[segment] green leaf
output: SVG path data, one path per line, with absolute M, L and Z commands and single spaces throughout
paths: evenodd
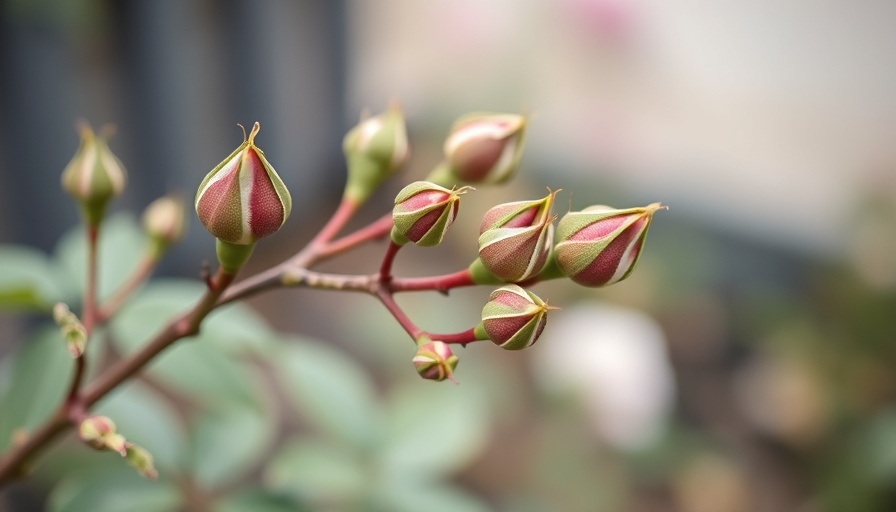
M 148 367 L 147 372 L 162 383 L 199 400 L 221 402 L 259 403 L 256 383 L 235 347 L 246 345 L 247 333 L 228 324 L 223 315 L 229 311 L 222 311 L 220 315 L 209 320 L 198 336 L 179 340 L 162 354 Z M 117 348 L 124 353 L 130 353 L 148 342 L 168 321 L 190 308 L 202 296 L 204 285 L 186 281 L 167 281 L 151 284 L 113 319 L 111 327 Z M 258 337 L 270 337 L 262 322 L 251 323 L 252 328 L 262 329 Z M 239 316 L 255 320 L 251 313 L 241 312 Z
M 490 416 L 489 409 L 475 388 L 447 383 L 420 382 L 400 389 L 394 394 L 387 408 L 387 437 L 382 448 L 380 463 L 384 472 L 397 478 L 403 475 L 419 478 L 435 478 L 457 471 L 473 460 L 484 448 L 489 435 Z
M 297 338 L 287 338 L 285 345 L 270 353 L 271 362 L 274 366 L 288 398 L 292 401 L 303 420 L 307 420 L 326 433 L 357 448 L 367 448 L 379 435 L 381 421 L 373 382 L 360 366 L 342 352 L 334 347 Z
M 38 426 L 47 418 L 63 399 L 72 374 L 74 362 L 66 350 L 59 331 L 54 328 L 45 328 L 39 330 L 19 347 L 17 353 L 11 357 L 10 367 L 11 371 L 3 404 L 3 412 L 0 416 L 0 447 L 6 447 L 9 443 L 13 432 L 20 428 L 31 430 Z
M 285 496 L 278 494 L 274 494 L 263 490 L 253 489 L 225 499 L 214 506 L 215 512 L 311 512 L 311 509 L 300 506 L 293 500 Z
M 59 271 L 43 252 L 25 246 L 8 245 L 0 247 L 0 308 L 14 308 L 43 310 L 48 311 L 54 303 L 64 299 L 63 291 L 59 284 Z
M 138 264 L 147 247 L 146 239 L 134 216 L 129 213 L 119 213 L 109 217 L 103 222 L 99 235 L 98 268 L 98 296 L 101 300 L 110 296 L 132 273 Z M 82 295 L 86 279 L 86 252 L 87 246 L 84 226 L 78 226 L 65 234 L 59 241 L 54 252 L 56 261 L 65 272 L 65 277 L 62 281 L 66 285 L 67 295 L 78 297 Z
M 304 503 L 315 505 L 314 510 L 319 510 L 321 505 L 335 506 L 339 510 L 355 510 L 354 504 L 364 495 L 368 478 L 356 457 L 342 447 L 317 440 L 299 440 L 292 442 L 279 452 L 267 469 L 264 479 L 266 486 L 280 493 L 287 494 Z
M 489 512 L 493 509 L 476 497 L 452 485 L 416 482 L 412 479 L 401 479 L 379 488 L 376 497 L 375 510 L 385 512 Z
M 112 419 L 116 424 L 118 432 L 128 440 L 144 448 L 153 455 L 155 465 L 161 474 L 176 471 L 183 467 L 183 457 L 186 447 L 185 434 L 177 417 L 177 412 L 156 393 L 138 381 L 129 381 L 113 391 L 95 408 L 95 413 L 105 415 Z M 134 472 L 122 458 L 119 470 Z
M 210 489 L 221 488 L 253 469 L 262 457 L 267 455 L 267 451 L 273 442 L 276 428 L 276 419 L 252 409 L 240 407 L 231 407 L 200 416 L 192 433 L 192 464 L 194 476 L 201 485 Z
M 161 512 L 182 510 L 183 500 L 177 488 L 172 484 L 165 482 L 153 482 L 142 478 L 128 468 L 118 470 L 108 470 L 85 472 L 74 474 L 60 482 L 52 491 L 48 500 L 48 509 L 53 512 Z

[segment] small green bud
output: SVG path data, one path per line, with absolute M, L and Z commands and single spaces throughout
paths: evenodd
M 177 196 L 164 196 L 153 201 L 145 210 L 142 219 L 144 228 L 149 236 L 153 245 L 153 250 L 159 255 L 171 245 L 179 241 L 185 234 L 187 223 L 184 202 Z
M 480 227 L 479 248 L 479 259 L 482 265 L 495 276 L 506 282 L 520 282 L 535 276 L 544 268 L 552 247 L 554 217 L 551 212 L 555 191 L 541 199 L 532 201 L 522 201 L 503 204 L 494 207 L 485 214 Z
M 453 380 L 453 374 L 458 362 L 458 357 L 451 350 L 448 344 L 442 341 L 434 341 L 424 336 L 417 341 L 418 347 L 417 351 L 413 359 L 413 363 L 419 375 L 425 379 L 439 381 L 447 379 Z
M 81 138 L 80 145 L 74 156 L 64 170 L 61 179 L 62 188 L 79 202 L 87 224 L 91 226 L 98 226 L 104 216 L 108 201 L 122 193 L 126 183 L 126 174 L 123 166 L 108 147 L 105 131 L 97 137 L 87 123 L 79 123 L 78 128 Z
M 88 336 L 86 329 L 78 317 L 72 313 L 66 304 L 60 302 L 55 305 L 53 309 L 53 314 L 54 320 L 59 327 L 65 341 L 66 347 L 73 358 L 78 358 L 82 356 L 86 348 L 86 344 Z
M 559 240 L 555 249 L 556 263 L 561 272 L 575 282 L 584 286 L 593 287 L 607 286 L 625 279 L 632 273 L 639 258 L 653 214 L 664 206 L 659 203 L 654 203 L 645 207 L 618 210 L 602 205 L 589 207 L 581 211 L 568 213 L 559 222 L 557 232 Z
M 398 105 L 392 105 L 386 113 L 364 119 L 349 131 L 343 141 L 343 150 L 347 161 L 348 175 L 345 192 L 345 197 L 356 204 L 364 202 L 382 182 L 400 169 L 408 159 L 410 153 L 404 117 Z
M 145 449 L 128 441 L 126 444 L 126 453 L 125 457 L 128 464 L 134 468 L 140 475 L 147 479 L 154 480 L 158 479 L 158 472 L 154 467 L 152 455 Z
M 525 117 L 513 114 L 493 113 L 473 113 L 464 116 L 457 120 L 444 144 L 444 165 L 449 175 L 456 181 L 472 183 L 503 183 L 512 179 L 518 169 L 523 149 L 526 121 Z
M 117 433 L 115 423 L 109 418 L 105 416 L 90 416 L 81 422 L 78 429 L 78 434 L 81 440 L 90 446 L 98 450 L 107 450 L 115 452 L 124 457 L 127 452 L 126 447 L 127 443 L 123 436 Z
M 458 212 L 460 196 L 471 188 L 465 187 L 455 190 L 449 190 L 433 183 L 419 181 L 410 184 L 401 190 L 396 197 L 393 212 L 393 223 L 392 238 L 395 243 L 402 245 L 408 241 L 426 247 L 438 245 L 453 222 Z
M 509 350 L 519 350 L 530 346 L 535 343 L 546 325 L 547 313 L 550 307 L 535 294 L 516 285 L 507 285 L 492 292 L 482 312 L 482 320 L 481 329 L 484 330 L 489 339 L 502 348 Z

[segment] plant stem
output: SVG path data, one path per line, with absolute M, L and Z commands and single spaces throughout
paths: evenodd
M 321 258 L 328 258 L 344 252 L 365 242 L 375 239 L 384 237 L 388 235 L 393 225 L 393 219 L 391 211 L 372 223 L 350 234 L 338 239 L 334 240 L 326 245 L 320 253 Z
M 220 297 L 236 276 L 232 273 L 226 273 L 219 269 L 209 288 L 200 300 L 190 311 L 171 321 L 150 341 L 133 354 L 102 373 L 97 379 L 81 390 L 76 386 L 74 394 L 59 407 L 54 414 L 23 443 L 12 448 L 0 458 L 0 486 L 21 475 L 23 465 L 43 447 L 72 425 L 72 418 L 79 411 L 85 411 L 117 386 L 137 373 L 156 356 L 179 339 L 197 334 L 203 320 L 216 306 Z
M 476 341 L 482 341 L 476 336 L 474 327 L 461 332 L 445 334 L 429 333 L 429 337 L 434 340 L 442 341 L 448 344 L 459 344 L 463 346 Z
M 96 320 L 97 324 L 102 324 L 114 315 L 126 301 L 147 278 L 153 271 L 158 263 L 159 259 L 152 252 L 148 252 L 142 259 L 135 270 L 126 282 L 119 287 L 114 293 L 98 310 Z
M 380 267 L 379 276 L 380 281 L 384 283 L 390 282 L 392 278 L 392 268 L 395 257 L 402 246 L 392 241 L 388 247 Z
M 395 292 L 420 291 L 436 291 L 445 294 L 451 289 L 455 288 L 476 285 L 473 281 L 471 273 L 467 268 L 453 273 L 437 276 L 410 278 L 393 278 L 390 283 L 390 291 Z
M 395 301 L 393 296 L 389 290 L 384 287 L 377 290 L 376 295 L 387 309 L 411 337 L 415 342 L 425 332 L 417 327 L 413 322 Z

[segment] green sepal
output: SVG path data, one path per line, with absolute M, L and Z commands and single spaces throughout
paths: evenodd
M 239 245 L 226 242 L 220 239 L 216 239 L 216 251 L 218 259 L 222 269 L 229 274 L 235 274 L 244 265 L 251 255 L 256 244 Z

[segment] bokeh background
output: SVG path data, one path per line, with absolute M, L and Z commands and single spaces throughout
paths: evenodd
M 190 442 L 165 441 L 159 450 L 190 450 L 201 462 L 245 437 L 257 442 L 224 479 L 172 462 L 165 501 L 131 499 L 132 510 L 433 510 L 683 512 L 896 511 L 896 51 L 896 4 L 883 0 L 754 1 L 566 0 L 190 1 L 6 0 L 0 13 L 0 241 L 34 247 L 56 257 L 72 247 L 56 241 L 76 224 L 76 209 L 58 188 L 58 177 L 77 145 L 76 119 L 118 127 L 112 147 L 129 169 L 130 186 L 114 209 L 139 211 L 154 198 L 172 190 L 190 198 L 203 175 L 242 140 L 237 123 L 261 122 L 260 144 L 293 192 L 296 209 L 281 234 L 261 244 L 249 267 L 257 271 L 294 253 L 335 207 L 344 179 L 340 139 L 362 111 L 400 102 L 408 120 L 413 157 L 402 179 L 389 183 L 363 214 L 371 218 L 387 208 L 403 181 L 421 178 L 437 161 L 451 120 L 474 109 L 522 112 L 531 117 L 521 174 L 511 186 L 466 195 L 458 223 L 441 249 L 402 251 L 397 271 L 408 276 L 452 272 L 473 258 L 479 214 L 498 202 L 539 197 L 546 187 L 563 188 L 559 211 L 601 203 L 622 207 L 661 201 L 671 207 L 656 216 L 639 268 L 629 280 L 601 291 L 554 281 L 534 291 L 557 307 L 539 344 L 519 354 L 480 344 L 459 351 L 458 385 L 422 382 L 410 364 L 413 348 L 399 327 L 368 297 L 304 291 L 277 291 L 252 300 L 245 322 L 290 354 L 282 385 L 260 393 L 267 404 L 246 426 L 246 415 L 209 416 L 214 393 L 155 374 L 144 389 L 174 404 L 173 420 L 146 435 L 165 438 L 163 431 L 183 431 Z M 71 480 L 88 455 L 73 445 L 45 461 L 36 479 L 0 495 L 0 510 L 73 510 L 106 496 L 116 478 Z M 471 327 L 489 290 L 400 297 L 419 325 L 439 333 Z M 43 320 L 37 315 L 2 313 L 0 427 L 10 427 L 12 391 L 24 389 L 14 369 Z M 195 278 L 201 260 L 213 258 L 213 240 L 193 219 L 189 239 L 172 251 L 159 272 L 164 278 Z M 373 273 L 384 245 L 376 245 L 323 267 Z M 134 219 L 124 216 L 109 261 L 124 260 Z M 382 416 L 376 441 L 355 442 L 364 424 Z M 254 370 L 244 377 L 263 387 L 267 372 Z M 227 433 L 194 425 L 235 424 Z M 272 365 L 256 353 L 253 370 Z M 115 409 L 139 419 L 141 410 Z

